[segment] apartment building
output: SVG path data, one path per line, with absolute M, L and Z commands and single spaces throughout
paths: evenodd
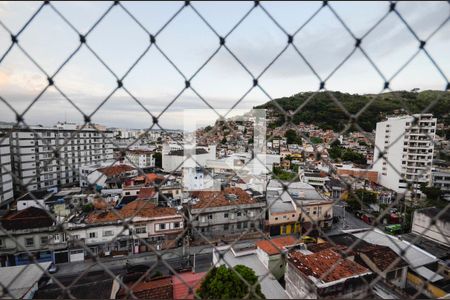
M 98 163 L 113 158 L 113 146 L 109 139 L 112 137 L 112 132 L 105 131 L 101 133 L 93 129 L 84 129 L 79 131 L 71 126 L 66 126 L 63 124 L 57 127 L 44 127 L 34 126 L 30 128 L 16 128 L 11 137 L 12 172 L 22 181 L 25 186 L 18 184 L 14 187 L 18 192 L 30 191 L 72 184 L 79 180 L 79 168 L 81 165 Z
M 420 195 L 419 188 L 422 183 L 430 186 L 432 178 L 431 173 L 432 161 L 434 153 L 434 146 L 433 142 L 435 137 L 437 119 L 431 114 L 418 114 L 411 116 L 401 116 L 389 118 L 385 121 L 377 123 L 376 131 L 373 169 L 379 173 L 379 184 L 384 186 L 397 192 L 404 193 L 408 196 Z M 414 189 L 412 194 L 407 191 L 408 182 Z M 381 150 L 385 153 L 385 159 L 379 158 Z M 414 118 L 418 120 L 414 124 Z
M 245 232 L 255 232 L 256 227 L 261 230 L 263 225 L 264 215 L 263 211 L 266 206 L 266 202 L 257 198 L 252 197 L 249 193 L 239 188 L 226 188 L 222 191 L 200 191 L 191 193 L 194 199 L 193 203 L 189 208 L 189 217 L 191 226 L 195 228 L 192 233 L 194 237 L 201 240 L 205 236 L 212 238 L 225 239 L 230 238 L 234 235 L 235 237 Z
M 11 173 L 11 168 L 10 141 L 9 137 L 5 134 L 0 133 L 0 207 L 4 206 L 10 203 L 13 199 L 13 179 Z
M 140 168 L 154 167 L 155 163 L 154 152 L 149 150 L 137 149 L 130 149 L 126 151 L 126 157 L 124 161 L 126 163 L 130 163 L 134 166 Z

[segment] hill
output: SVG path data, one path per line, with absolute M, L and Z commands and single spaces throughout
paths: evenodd
M 428 112 L 432 112 L 437 119 L 447 125 L 450 125 L 450 92 L 441 91 L 426 90 L 418 92 L 399 91 L 373 95 L 368 93 L 364 95 L 343 93 L 334 91 L 330 92 L 334 95 L 351 114 L 355 114 L 373 99 L 374 100 L 371 104 L 361 115 L 358 120 L 358 124 L 366 131 L 371 131 L 376 128 L 376 123 L 382 120 L 388 115 L 405 112 L 404 108 L 413 113 L 420 113 L 437 99 L 437 101 Z M 348 117 L 330 97 L 327 92 L 319 92 L 297 113 L 293 117 L 293 123 L 297 124 L 301 122 L 311 123 L 316 125 L 323 129 L 332 129 L 336 131 L 342 130 L 349 121 Z M 273 102 L 275 101 L 286 111 L 294 111 L 306 101 L 313 93 L 311 92 L 297 93 L 293 96 L 276 99 L 254 108 L 264 108 L 268 109 L 272 108 L 278 120 L 273 126 L 279 126 L 283 124 L 285 119 Z

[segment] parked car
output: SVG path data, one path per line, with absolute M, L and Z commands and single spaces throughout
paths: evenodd
M 55 263 L 51 263 L 50 268 L 49 266 L 48 272 L 51 274 L 56 273 L 58 270 L 58 268 Z
M 304 243 L 315 243 L 318 241 L 314 238 L 309 236 L 302 236 L 301 239 Z

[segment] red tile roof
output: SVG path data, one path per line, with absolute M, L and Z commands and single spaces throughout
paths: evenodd
M 196 273 L 190 272 L 186 272 L 184 273 L 178 273 L 179 276 L 172 275 L 173 287 L 173 299 L 194 299 L 195 290 L 199 288 L 203 279 L 207 272 Z M 193 288 L 193 293 L 189 294 L 189 286 Z M 184 281 L 184 282 L 179 279 L 178 276 L 181 277 Z
M 307 276 L 312 276 L 325 282 L 330 282 L 346 278 L 357 275 L 361 275 L 370 271 L 366 268 L 348 259 L 342 259 L 341 255 L 330 249 L 326 249 L 316 253 L 305 255 L 298 251 L 289 252 L 288 258 L 289 262 L 293 264 L 300 272 Z
M 219 207 L 224 206 L 248 204 L 252 204 L 256 203 L 256 200 L 252 198 L 249 194 L 240 188 L 232 187 L 228 187 L 221 191 L 203 191 L 193 192 L 191 196 L 196 197 L 200 200 L 191 208 L 198 209 L 208 207 Z M 230 195 L 228 194 L 233 194 L 237 196 L 237 199 L 233 200 L 226 199 L 226 195 Z
M 256 246 L 261 249 L 269 255 L 273 255 L 281 253 L 280 252 L 280 250 L 282 250 L 287 246 L 293 245 L 299 242 L 299 240 L 291 236 L 287 236 L 283 237 L 273 238 L 269 240 L 263 240 L 256 242 Z
M 132 288 L 133 294 L 139 299 L 172 299 L 173 292 L 172 281 L 171 277 L 166 277 L 164 278 L 156 279 L 147 281 L 143 280 L 137 283 L 133 282 L 126 285 L 130 288 Z M 127 299 L 127 291 L 124 289 L 122 287 L 118 293 L 118 299 Z
M 158 217 L 175 216 L 173 217 L 182 216 L 177 213 L 176 208 L 163 207 L 159 207 L 155 204 L 145 200 L 140 200 L 136 200 L 125 205 L 121 210 L 112 210 L 100 212 L 99 211 L 95 211 L 89 214 L 86 219 L 86 223 L 98 223 L 111 222 L 126 218 L 137 216 L 142 217 L 150 217 L 148 218 Z
M 105 175 L 105 176 L 110 177 L 119 175 L 123 173 L 131 171 L 135 169 L 134 167 L 125 164 L 122 164 L 118 165 L 111 166 L 100 168 L 97 170 Z
M 153 198 L 156 194 L 156 192 L 154 188 L 148 187 L 144 187 L 139 190 L 139 193 L 137 197 L 138 201 L 140 199 L 149 199 Z
M 401 267 L 408 266 L 408 263 L 399 257 L 390 247 L 379 245 L 371 244 L 358 251 L 364 254 L 376 265 L 379 270 L 383 272 L 388 269 L 394 270 Z
M 0 220 L 1 224 L 5 229 L 10 230 L 30 229 L 35 228 L 47 227 L 52 226 L 54 222 L 47 211 L 36 207 L 29 207 L 25 209 L 20 211 L 10 211 L 4 216 Z

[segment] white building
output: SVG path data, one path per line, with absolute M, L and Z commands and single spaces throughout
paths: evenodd
M 444 245 L 450 248 L 450 211 L 446 211 L 442 214 L 441 210 L 434 207 L 427 207 L 429 208 L 418 209 L 414 211 L 412 226 L 411 232 L 436 242 Z M 441 213 L 434 224 L 432 224 L 432 219 L 437 217 L 436 216 Z
M 162 159 L 162 168 L 167 172 L 182 171 L 182 168 L 188 168 L 205 167 L 208 160 L 212 160 L 216 158 L 216 145 L 204 146 L 196 146 L 194 152 L 194 147 L 188 146 L 186 144 L 184 148 L 178 145 L 163 144 Z M 190 159 L 188 155 L 189 154 L 193 155 Z
M 412 116 L 407 116 L 393 117 L 389 118 L 385 121 L 377 123 L 376 131 L 373 169 L 379 173 L 379 184 L 400 193 L 407 193 L 407 183 L 411 183 L 414 189 L 414 193 L 419 193 L 420 183 L 431 184 L 431 169 L 434 150 L 434 141 L 437 119 L 433 118 L 432 114 L 420 114 Z M 380 158 L 380 150 L 384 151 L 386 159 Z M 413 124 L 414 118 L 417 118 L 417 123 Z M 400 174 L 404 175 L 404 180 Z
M 79 174 L 78 169 L 81 165 L 98 163 L 113 158 L 113 144 L 108 140 L 112 138 L 112 132 L 107 131 L 100 133 L 93 129 L 73 130 L 72 125 L 67 130 L 64 124 L 57 127 L 49 128 L 34 126 L 30 128 L 17 128 L 12 132 L 11 143 L 13 173 L 22 180 L 28 191 L 76 183 L 79 178 Z
M 13 199 L 13 179 L 11 175 L 11 168 L 10 141 L 9 137 L 6 135 L 0 134 L 0 207 L 9 204 Z
M 154 152 L 149 150 L 137 149 L 131 149 L 126 151 L 126 157 L 124 161 L 126 163 L 130 163 L 134 166 L 140 168 L 154 167 L 155 163 Z

